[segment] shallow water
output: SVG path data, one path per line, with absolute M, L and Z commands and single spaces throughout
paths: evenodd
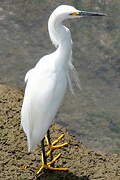
M 109 17 L 99 18 L 84 18 L 80 20 L 70 20 L 66 22 L 67 26 L 71 29 L 74 44 L 73 45 L 73 53 L 74 63 L 77 69 L 81 82 L 82 90 L 80 91 L 76 89 L 76 97 L 72 96 L 68 90 L 64 101 L 56 118 L 58 122 L 68 128 L 70 132 L 74 133 L 82 141 L 93 148 L 96 148 L 105 151 L 120 151 L 120 144 L 119 140 L 120 136 L 120 118 L 119 120 L 120 113 L 119 109 L 120 105 L 120 60 L 119 56 L 120 42 L 120 1 L 105 0 L 89 0 L 85 1 L 81 0 L 70 0 L 69 4 L 77 7 L 77 8 L 107 13 Z M 54 50 L 54 48 L 50 42 L 47 30 L 47 21 L 50 14 L 54 8 L 60 4 L 68 4 L 66 0 L 62 1 L 50 0 L 47 1 L 33 0 L 11 0 L 1 1 L 0 2 L 0 68 L 0 83 L 4 83 L 17 86 L 23 89 L 24 85 L 24 77 L 27 71 L 35 65 L 36 63 L 43 55 L 48 54 Z

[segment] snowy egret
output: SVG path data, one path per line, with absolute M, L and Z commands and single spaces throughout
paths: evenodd
M 41 58 L 34 68 L 27 72 L 25 79 L 26 83 L 25 93 L 21 113 L 21 124 L 25 133 L 27 137 L 28 147 L 28 151 L 34 150 L 35 146 L 41 143 L 42 147 L 42 167 L 39 169 L 38 174 L 44 168 L 52 170 L 68 170 L 65 168 L 55 168 L 51 166 L 60 155 L 60 154 L 56 157 L 49 163 L 46 161 L 46 157 L 44 145 L 44 138 L 47 133 L 47 143 L 50 150 L 64 146 L 68 143 L 66 143 L 59 145 L 54 145 L 64 136 L 62 135 L 55 141 L 51 144 L 50 137 L 49 128 L 57 112 L 65 93 L 67 84 L 69 84 L 72 91 L 72 87 L 71 80 L 69 75 L 70 71 L 73 72 L 74 79 L 79 86 L 78 82 L 78 78 L 76 76 L 76 72 L 74 67 L 72 63 L 72 43 L 71 34 L 68 28 L 63 25 L 62 23 L 65 19 L 69 19 L 78 18 L 85 16 L 105 16 L 105 14 L 101 13 L 92 12 L 80 11 L 75 8 L 71 6 L 65 5 L 61 5 L 54 10 L 49 19 L 48 24 L 48 29 L 51 40 L 56 47 L 56 51 L 52 53 Z

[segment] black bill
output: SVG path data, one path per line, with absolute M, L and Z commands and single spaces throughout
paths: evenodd
M 94 12 L 80 11 L 79 12 L 77 15 L 80 16 L 107 16 L 107 14 Z

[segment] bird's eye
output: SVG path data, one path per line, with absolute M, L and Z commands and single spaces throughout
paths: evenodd
M 81 13 L 79 12 L 73 12 L 68 15 L 72 16 L 79 15 Z

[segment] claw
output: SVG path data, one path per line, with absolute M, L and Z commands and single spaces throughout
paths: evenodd
M 66 171 L 69 169 L 67 168 L 55 168 L 50 166 L 59 158 L 61 154 L 58 154 L 54 159 L 46 164 L 45 165 L 43 161 L 42 160 L 42 165 L 40 169 L 38 170 L 36 174 L 38 175 L 38 174 L 42 172 L 43 169 L 56 170 Z
M 46 154 L 48 157 L 49 155 L 53 149 L 55 149 L 63 147 L 68 145 L 68 143 L 66 143 L 62 144 L 53 146 L 55 145 L 48 145 L 48 146 L 50 150 L 48 150 L 48 152 Z
M 55 170 L 56 172 L 58 170 L 63 171 L 67 171 L 69 169 L 67 168 L 56 168 L 52 167 L 49 165 L 42 165 L 40 169 L 37 171 L 37 175 L 41 173 L 43 169 Z
M 62 134 L 55 140 L 54 141 L 52 144 L 53 145 L 57 144 L 59 141 L 61 139 L 66 135 Z
M 55 163 L 55 161 L 59 158 L 61 154 L 59 154 L 54 158 L 53 159 L 53 160 L 47 163 L 47 165 L 51 165 Z
M 51 152 L 54 148 L 55 149 L 63 147 L 68 145 L 68 143 L 61 144 L 59 145 L 54 145 L 56 144 L 60 141 L 59 140 L 63 138 L 64 136 L 64 134 L 62 134 L 51 144 L 50 145 L 47 137 L 45 137 L 48 145 L 49 150 L 48 151 L 46 154 L 48 156 Z
M 50 138 L 49 130 L 48 129 L 47 136 L 45 138 L 46 138 L 47 144 L 49 149 L 47 153 L 45 151 L 44 143 L 44 139 L 41 141 L 42 153 L 42 165 L 38 171 L 37 172 L 37 176 L 43 169 L 56 170 L 66 171 L 69 169 L 67 168 L 55 168 L 50 165 L 53 165 L 54 164 L 56 160 L 60 157 L 61 154 L 58 154 L 54 159 L 52 155 L 52 150 L 55 149 L 66 146 L 67 144 L 68 146 L 68 143 L 60 144 L 61 145 L 56 145 L 59 141 L 60 139 L 64 137 L 64 134 L 63 134 L 56 139 L 53 143 L 51 143 Z M 47 157 L 50 153 L 51 157 L 52 160 L 51 161 L 47 163 Z

